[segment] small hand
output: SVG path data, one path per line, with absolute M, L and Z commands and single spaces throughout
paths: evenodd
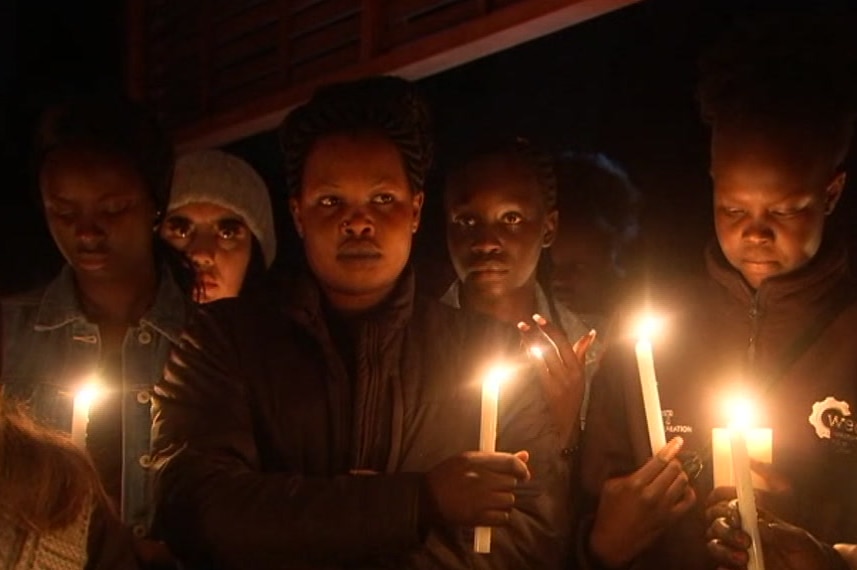
M 533 317 L 533 325 L 523 322 L 518 323 L 524 347 L 531 356 L 536 359 L 540 382 L 555 422 L 559 429 L 562 440 L 571 446 L 575 445 L 579 435 L 578 422 L 585 389 L 585 368 L 586 354 L 597 336 L 594 329 L 580 338 L 572 345 L 563 332 L 536 313 Z
M 800 528 L 782 521 L 763 509 L 759 509 L 758 525 L 766 567 L 787 570 L 837 570 L 842 568 L 843 560 L 831 549 L 827 549 L 809 533 Z M 735 495 L 734 488 L 721 487 L 713 491 L 709 498 L 709 506 L 706 511 L 706 517 L 710 524 L 707 531 L 707 547 L 710 555 L 717 563 L 720 568 L 743 570 L 747 567 L 751 537 L 742 529 L 737 500 L 728 498 Z
M 603 565 L 610 567 L 620 567 L 629 563 L 651 544 L 665 529 L 694 505 L 696 496 L 681 463 L 675 459 L 683 444 L 682 438 L 676 436 L 654 457 L 631 475 L 608 480 L 604 484 L 593 528 L 589 538 L 591 551 Z
M 525 450 L 514 453 L 465 452 L 452 457 L 435 466 L 427 475 L 428 486 L 436 512 L 434 517 L 444 524 L 466 526 L 498 526 L 507 524 L 516 501 L 514 491 L 520 482 L 529 480 L 530 474 L 527 464 L 530 455 Z

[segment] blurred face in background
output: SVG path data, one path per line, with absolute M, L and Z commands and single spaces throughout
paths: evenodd
M 193 264 L 197 277 L 197 302 L 205 303 L 219 299 L 239 296 L 251 258 L 253 236 L 242 217 L 224 206 L 206 202 L 194 202 L 169 211 L 160 229 L 160 236 L 174 248 L 184 253 Z
M 573 311 L 588 313 L 602 313 L 606 311 L 617 282 L 624 275 L 617 263 L 617 249 L 614 236 L 609 229 L 590 221 L 564 220 L 560 223 L 556 238 L 549 251 L 552 268 L 552 289 L 556 299 Z

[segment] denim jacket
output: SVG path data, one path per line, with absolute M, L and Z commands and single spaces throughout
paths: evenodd
M 97 369 L 100 360 L 101 342 L 98 325 L 88 321 L 78 303 L 72 268 L 66 265 L 55 280 L 42 290 L 2 300 L 2 371 L 0 375 L 4 396 L 27 401 L 36 417 L 55 429 L 71 432 L 74 389 Z M 177 344 L 191 305 L 165 269 L 153 305 L 137 324 L 127 330 L 122 346 L 122 491 L 119 505 L 122 519 L 138 537 L 148 533 L 151 501 L 147 471 L 151 463 L 149 452 L 151 419 L 150 404 L 152 386 L 161 378 L 165 362 L 173 346 Z
M 570 342 L 574 343 L 578 339 L 589 332 L 593 328 L 578 315 L 559 303 L 553 305 L 554 311 L 541 285 L 536 283 L 536 311 L 550 321 L 558 324 Z M 584 395 L 580 413 L 580 421 L 581 429 L 585 429 L 585 425 L 592 379 L 598 368 L 601 357 L 605 348 L 604 330 L 597 330 L 599 335 L 587 351 L 584 370 L 585 380 Z M 460 297 L 461 280 L 456 280 L 443 295 L 440 300 L 444 304 L 459 309 L 461 308 Z

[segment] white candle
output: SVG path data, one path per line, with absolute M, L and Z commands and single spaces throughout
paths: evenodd
M 730 428 L 733 470 L 738 503 L 738 508 L 742 527 L 751 539 L 751 546 L 749 551 L 748 570 L 764 570 L 764 562 L 758 525 L 758 516 L 751 476 L 750 463 L 747 447 L 745 428 L 735 425 Z
M 653 455 L 662 449 L 666 444 L 666 439 L 654 365 L 652 346 L 649 336 L 657 325 L 653 319 L 648 318 L 641 324 L 635 349 L 637 363 L 641 386 L 646 419 L 650 443 Z
M 91 405 L 97 394 L 97 388 L 92 384 L 87 384 L 80 389 L 75 395 L 73 405 L 71 436 L 72 442 L 81 449 L 86 450 L 86 442 L 87 430 Z
M 721 438 L 728 433 L 732 479 L 736 492 L 742 529 L 751 537 L 751 546 L 749 552 L 748 570 L 764 570 L 764 562 L 758 525 L 758 514 L 755 499 L 748 447 L 748 435 L 752 430 L 748 427 L 752 424 L 753 408 L 748 400 L 741 398 L 729 401 L 727 411 L 730 417 L 728 430 L 715 430 L 712 438 Z M 760 460 L 771 461 L 771 450 L 772 434 L 771 430 L 757 430 L 753 436 L 755 448 Z M 721 482 L 724 475 L 723 460 L 723 441 L 718 444 L 716 439 L 712 442 L 715 462 L 715 483 Z M 721 462 L 721 467 L 717 467 L 717 462 Z
M 498 414 L 499 388 L 502 381 L 509 373 L 507 368 L 497 367 L 489 371 L 482 385 L 481 419 L 480 434 L 480 452 L 496 452 L 496 445 Z M 491 541 L 491 527 L 475 527 L 473 551 L 480 553 L 490 553 Z
M 735 486 L 735 482 L 732 463 L 730 430 L 726 428 L 713 428 L 712 433 L 712 458 L 714 487 L 728 487 Z M 765 463 L 772 464 L 772 430 L 768 428 L 750 428 L 745 430 L 745 438 L 749 457 L 754 460 Z M 761 490 L 768 490 L 768 486 L 764 478 L 753 471 L 751 477 L 754 489 Z

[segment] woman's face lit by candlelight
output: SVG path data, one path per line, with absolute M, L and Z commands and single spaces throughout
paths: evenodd
M 290 200 L 292 215 L 303 243 L 309 265 L 328 295 L 340 299 L 379 299 L 390 291 L 401 274 L 409 258 L 413 235 L 419 226 L 423 195 L 420 189 L 411 189 L 399 148 L 388 138 L 372 130 L 331 134 L 317 140 L 306 158 L 300 194 Z
M 829 160 L 796 141 L 757 134 L 715 129 L 712 142 L 711 171 L 714 187 L 714 218 L 718 240 L 725 257 L 744 277 L 749 285 L 757 289 L 765 279 L 795 271 L 808 263 L 815 255 L 821 245 L 826 216 L 832 212 L 841 194 L 845 180 L 844 174 L 831 172 Z

